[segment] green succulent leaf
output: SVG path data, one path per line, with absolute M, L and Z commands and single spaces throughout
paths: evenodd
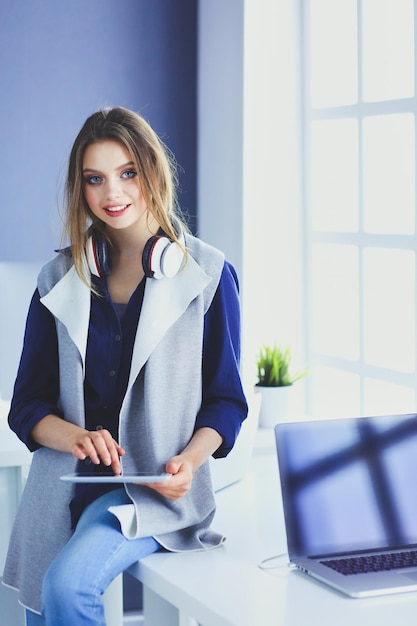
M 268 346 L 264 345 L 260 350 L 257 361 L 258 386 L 274 387 L 279 386 L 289 386 L 307 374 L 306 370 L 301 371 L 293 374 L 290 371 L 291 357 L 292 359 L 291 350 L 289 346 L 280 347 L 275 344 L 274 346 Z

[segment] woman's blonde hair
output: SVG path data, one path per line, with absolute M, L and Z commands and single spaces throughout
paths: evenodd
M 74 142 L 70 155 L 65 190 L 65 201 L 66 211 L 64 233 L 70 242 L 75 269 L 84 282 L 90 286 L 90 279 L 85 252 L 85 246 L 91 226 L 101 231 L 106 236 L 105 229 L 102 223 L 91 211 L 85 199 L 83 188 L 83 160 L 86 147 L 98 141 L 117 141 L 127 149 L 137 169 L 138 180 L 148 209 L 168 237 L 182 246 L 179 240 L 180 231 L 188 230 L 181 216 L 176 197 L 177 179 L 176 163 L 171 153 L 143 117 L 133 111 L 120 107 L 98 110 L 86 120 Z

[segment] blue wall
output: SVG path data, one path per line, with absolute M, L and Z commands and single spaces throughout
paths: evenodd
M 2 226 L 0 230 L 0 261 L 42 261 L 48 259 L 59 242 L 62 227 L 58 213 L 67 158 L 73 139 L 87 116 L 102 105 L 122 105 L 141 112 L 174 153 L 182 169 L 180 202 L 184 211 L 189 214 L 191 227 L 195 229 L 196 199 L 196 41 L 197 0 L 0 0 L 0 173 Z

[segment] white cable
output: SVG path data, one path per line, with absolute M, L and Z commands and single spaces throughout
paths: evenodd
M 287 553 L 281 553 L 264 559 L 258 563 L 258 567 L 262 570 L 266 571 L 276 569 L 292 568 L 295 566 L 289 562 Z M 270 562 L 280 558 L 284 558 L 287 560 L 283 563 L 272 566 L 266 566 L 266 564 Z

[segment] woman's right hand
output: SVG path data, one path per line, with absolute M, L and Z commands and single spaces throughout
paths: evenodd
M 71 451 L 74 456 L 82 461 L 89 457 L 92 463 L 97 464 L 101 463 L 107 466 L 111 466 L 115 475 L 120 475 L 121 471 L 120 456 L 124 456 L 124 451 L 114 439 L 109 431 L 105 429 L 93 431 L 89 431 L 81 429 L 82 431 L 76 439 L 72 447 Z
M 32 437 L 39 444 L 56 450 L 73 454 L 77 458 L 84 461 L 88 456 L 94 464 L 102 463 L 107 466 L 111 466 L 116 475 L 121 474 L 120 457 L 124 455 L 124 450 L 106 429 L 90 431 L 66 421 L 54 415 L 48 415 L 38 422 L 32 430 Z

